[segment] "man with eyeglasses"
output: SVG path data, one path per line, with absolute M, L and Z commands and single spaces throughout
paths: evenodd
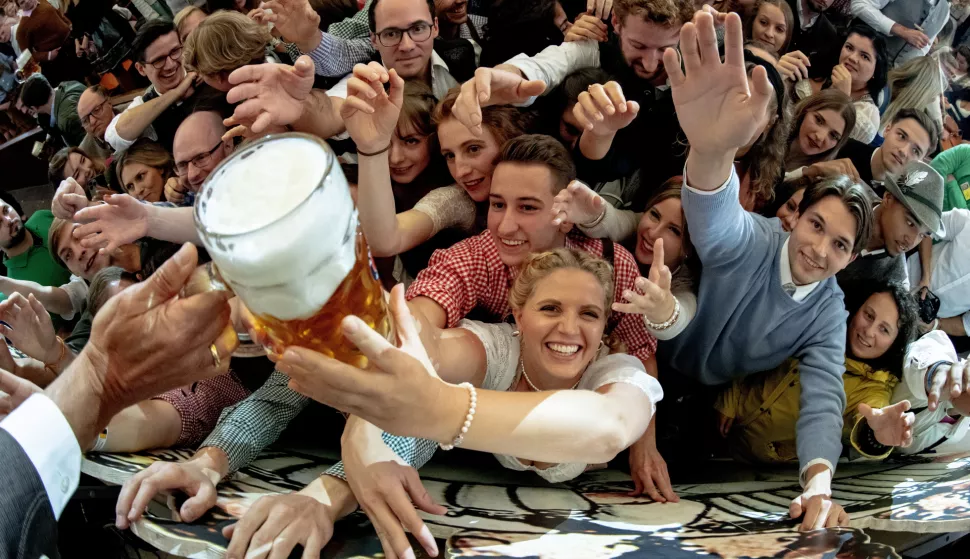
M 77 147 L 84 138 L 84 130 L 78 117 L 77 106 L 79 98 L 84 89 L 84 85 L 75 81 L 66 81 L 54 88 L 42 74 L 34 74 L 28 78 L 21 90 L 19 100 L 21 105 L 37 118 L 39 124 L 49 135 L 68 147 Z
M 137 71 L 148 78 L 152 84 L 142 96 L 134 98 L 125 111 L 113 119 L 106 129 L 105 138 L 115 151 L 123 151 L 143 135 L 155 140 L 167 149 L 171 150 L 176 130 L 182 122 L 193 111 L 193 104 L 186 101 L 204 98 L 217 98 L 219 94 L 204 84 L 196 85 L 197 79 L 194 73 L 186 74 L 181 63 L 182 46 L 175 28 L 170 21 L 158 19 L 144 23 L 138 31 L 133 42 L 132 53 Z
M 199 111 L 188 116 L 179 127 L 174 138 L 173 151 L 178 181 L 169 181 L 165 189 L 165 199 L 178 205 L 192 206 L 195 195 L 200 189 L 203 183 L 215 167 L 233 151 L 233 140 L 223 140 L 223 136 L 227 131 L 221 115 L 214 111 Z
M 303 56 L 294 67 L 276 64 L 252 65 L 236 70 L 230 79 L 237 84 L 226 97 L 232 103 L 245 103 L 245 110 L 236 112 L 239 121 L 253 124 L 252 131 L 259 134 L 270 125 L 292 125 L 294 129 L 327 138 L 347 139 L 339 109 L 347 95 L 348 84 L 357 84 L 363 79 L 350 74 L 328 91 L 313 90 L 313 65 L 309 57 Z M 373 62 L 367 66 L 359 65 L 354 70 L 369 79 L 376 73 L 385 75 L 393 68 L 404 80 L 421 80 L 428 84 L 437 99 L 442 99 L 451 88 L 472 76 L 476 65 L 474 51 L 470 47 L 465 54 L 449 56 L 447 63 L 434 49 L 438 28 L 434 0 L 373 0 L 368 7 L 368 18 L 371 31 L 370 41 L 379 53 L 383 67 Z
M 77 104 L 77 113 L 86 134 L 80 144 L 80 148 L 88 155 L 106 161 L 114 151 L 105 139 L 105 132 L 116 114 L 108 92 L 103 86 L 97 85 L 88 88 L 81 95 Z

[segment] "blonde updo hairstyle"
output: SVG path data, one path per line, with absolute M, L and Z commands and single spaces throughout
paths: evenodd
M 604 303 L 605 318 L 609 316 L 614 297 L 614 283 L 612 266 L 604 260 L 586 252 L 568 248 L 558 248 L 553 250 L 531 255 L 524 263 L 510 290 L 509 299 L 511 308 L 517 310 L 524 308 L 527 301 L 534 294 L 537 283 L 559 269 L 575 269 L 585 271 L 593 275 L 604 289 L 605 298 Z

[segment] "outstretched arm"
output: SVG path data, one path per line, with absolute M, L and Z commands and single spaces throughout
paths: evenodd
M 0 292 L 6 294 L 19 293 L 25 297 L 32 295 L 39 301 L 48 312 L 59 315 L 69 315 L 75 312 L 71 299 L 66 289 L 62 287 L 44 286 L 32 281 L 14 279 L 4 276 L 0 276 Z
M 115 195 L 104 198 L 106 203 L 86 208 L 75 213 L 75 221 L 83 224 L 75 229 L 74 234 L 76 238 L 81 239 L 82 246 L 102 248 L 109 251 L 147 236 L 172 243 L 192 243 L 201 246 L 201 241 L 195 226 L 192 207 L 180 208 L 172 208 L 143 203 L 127 195 Z

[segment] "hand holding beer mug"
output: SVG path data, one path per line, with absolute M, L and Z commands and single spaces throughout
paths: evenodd
M 342 337 L 340 322 L 351 313 L 385 336 L 390 328 L 383 292 L 364 240 L 346 181 L 332 152 L 322 140 L 308 135 L 292 133 L 266 137 L 235 152 L 210 174 L 197 198 L 194 215 L 198 233 L 212 260 L 194 280 L 215 289 L 230 288 L 251 312 L 250 322 L 259 340 L 265 340 L 271 353 L 280 354 L 289 346 L 305 347 L 355 366 L 366 366 L 366 359 Z

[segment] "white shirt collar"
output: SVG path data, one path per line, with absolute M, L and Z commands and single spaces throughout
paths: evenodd
M 789 247 L 789 239 L 786 239 L 781 250 L 780 261 L 780 278 L 782 287 L 785 288 L 785 286 L 794 287 L 794 291 L 791 295 L 794 301 L 800 302 L 806 298 L 815 288 L 819 282 L 799 286 L 794 284 L 794 280 L 792 276 Z

